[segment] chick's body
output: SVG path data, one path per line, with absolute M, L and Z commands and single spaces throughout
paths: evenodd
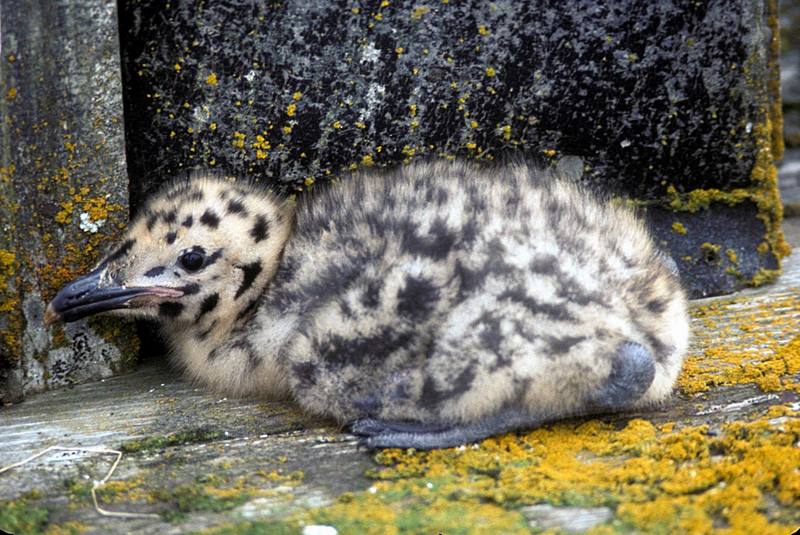
M 350 423 L 370 446 L 442 447 L 566 416 L 629 408 L 661 402 L 670 395 L 688 343 L 686 301 L 678 279 L 641 224 L 629 210 L 601 203 L 571 183 L 522 164 L 484 170 L 465 164 L 430 163 L 403 167 L 392 172 L 358 174 L 302 200 L 284 224 L 270 218 L 270 196 L 259 209 L 255 189 L 239 185 L 238 197 L 249 197 L 242 231 L 219 242 L 222 258 L 249 243 L 260 210 L 274 244 L 259 252 L 260 260 L 239 259 L 228 293 L 240 290 L 248 276 L 252 278 L 241 300 L 214 289 L 215 307 L 205 312 L 213 284 L 197 276 L 196 304 L 168 317 L 159 312 L 179 363 L 195 378 L 229 394 L 291 395 L 306 410 Z M 206 179 L 204 200 L 177 207 L 178 217 L 198 216 L 210 197 L 219 197 L 228 184 Z M 251 276 L 241 268 L 259 262 L 258 274 Z M 167 193 L 160 202 L 174 204 Z

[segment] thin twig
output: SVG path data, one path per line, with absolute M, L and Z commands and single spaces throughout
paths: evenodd
M 116 457 L 105 477 L 100 480 L 93 480 L 93 484 L 91 489 L 91 493 L 95 509 L 101 515 L 114 517 L 133 518 L 160 518 L 159 514 L 147 513 L 119 512 L 111 511 L 104 509 L 99 505 L 97 497 L 97 490 L 107 483 L 116 469 L 122 457 L 121 451 L 95 447 L 73 447 L 51 446 L 23 460 L 4 467 L 0 468 L 0 474 L 10 470 L 24 465 L 52 451 L 60 451 L 83 452 L 115 455 Z

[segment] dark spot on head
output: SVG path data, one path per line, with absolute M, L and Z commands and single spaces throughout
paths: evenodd
M 219 198 L 223 200 L 227 199 L 228 196 L 230 192 L 228 191 L 230 190 L 221 190 L 218 195 L 219 195 Z
M 214 263 L 222 256 L 224 249 L 220 248 L 213 253 L 209 256 L 207 256 L 205 262 L 204 267 L 208 267 L 208 266 L 213 264 Z
M 170 231 L 165 237 L 165 241 L 170 245 L 174 243 L 176 239 L 177 235 L 177 231 Z
M 659 314 L 663 313 L 666 308 L 667 303 L 666 300 L 660 299 L 652 299 L 647 304 L 647 308 L 651 313 Z
M 193 219 L 192 215 L 188 215 L 183 221 L 181 225 L 187 228 L 190 228 L 193 224 Z
M 146 227 L 148 231 L 152 231 L 157 221 L 157 215 L 155 214 L 149 214 L 146 220 Z
M 195 283 L 191 283 L 177 289 L 183 291 L 184 295 L 193 295 L 199 293 L 200 289 L 199 284 Z
M 399 314 L 417 321 L 426 321 L 435 308 L 436 304 L 440 297 L 440 292 L 436 285 L 426 278 L 421 278 L 410 276 L 406 276 L 405 285 L 402 289 L 398 291 L 398 300 L 397 309 Z
M 253 238 L 256 243 L 260 242 L 268 237 L 269 227 L 268 223 L 266 219 L 262 214 L 256 217 L 256 222 L 250 231 L 250 234 Z
M 159 305 L 159 315 L 164 317 L 173 318 L 178 316 L 182 311 L 184 307 L 183 304 L 175 302 L 164 302 Z
M 175 223 L 176 219 L 176 211 L 173 209 L 166 213 L 163 217 L 165 222 L 169 224 Z
M 219 300 L 219 295 L 216 293 L 214 293 L 209 295 L 202 301 L 199 313 L 195 319 L 195 321 L 199 321 L 204 315 L 212 311 L 217 305 Z
M 117 260 L 128 253 L 135 243 L 135 239 L 128 239 L 111 254 L 106 260 L 106 262 L 112 262 Z
M 174 276 L 177 276 L 175 277 L 180 278 L 181 276 L 179 272 L 177 271 L 173 271 Z
M 239 267 L 243 272 L 243 280 L 235 295 L 235 299 L 239 297 L 250 288 L 258 275 L 262 270 L 261 262 L 257 260 L 255 262 Z
M 144 276 L 149 278 L 156 277 L 160 275 L 165 271 L 165 267 L 163 266 L 157 266 L 153 268 L 144 273 Z
M 246 215 L 246 210 L 244 204 L 240 201 L 235 199 L 231 199 L 227 205 L 228 212 L 232 214 L 239 214 Z
M 218 226 L 220 221 L 219 218 L 211 209 L 207 209 L 200 218 L 200 222 L 213 229 L 216 229 Z

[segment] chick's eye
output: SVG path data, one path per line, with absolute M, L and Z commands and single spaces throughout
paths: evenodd
M 203 265 L 204 261 L 204 257 L 201 253 L 194 251 L 189 251 L 181 255 L 178 260 L 181 267 L 187 271 L 191 271 L 190 272 L 199 270 Z

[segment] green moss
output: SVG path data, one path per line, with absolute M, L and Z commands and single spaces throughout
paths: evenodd
M 204 530 L 200 533 L 204 535 L 299 535 L 301 532 L 301 528 L 284 522 L 259 521 L 255 522 L 249 522 L 238 524 L 233 524 L 212 529 Z
M 218 431 L 213 431 L 206 428 L 199 428 L 194 430 L 160 436 L 149 437 L 130 441 L 125 443 L 120 446 L 120 450 L 125 453 L 132 453 L 160 449 L 172 446 L 196 443 L 210 442 L 217 439 L 223 435 Z
M 219 512 L 232 509 L 246 502 L 251 496 L 249 492 L 233 490 L 225 493 L 211 492 L 207 486 L 196 484 L 188 484 L 154 492 L 153 496 L 157 499 L 170 505 L 170 509 L 163 513 L 165 519 L 169 521 L 174 522 L 182 520 L 187 512 Z
M 34 535 L 42 533 L 47 525 L 49 515 L 46 509 L 38 507 L 30 506 L 24 498 L 17 500 L 0 502 L 0 528 L 11 533 L 18 534 L 26 534 Z

